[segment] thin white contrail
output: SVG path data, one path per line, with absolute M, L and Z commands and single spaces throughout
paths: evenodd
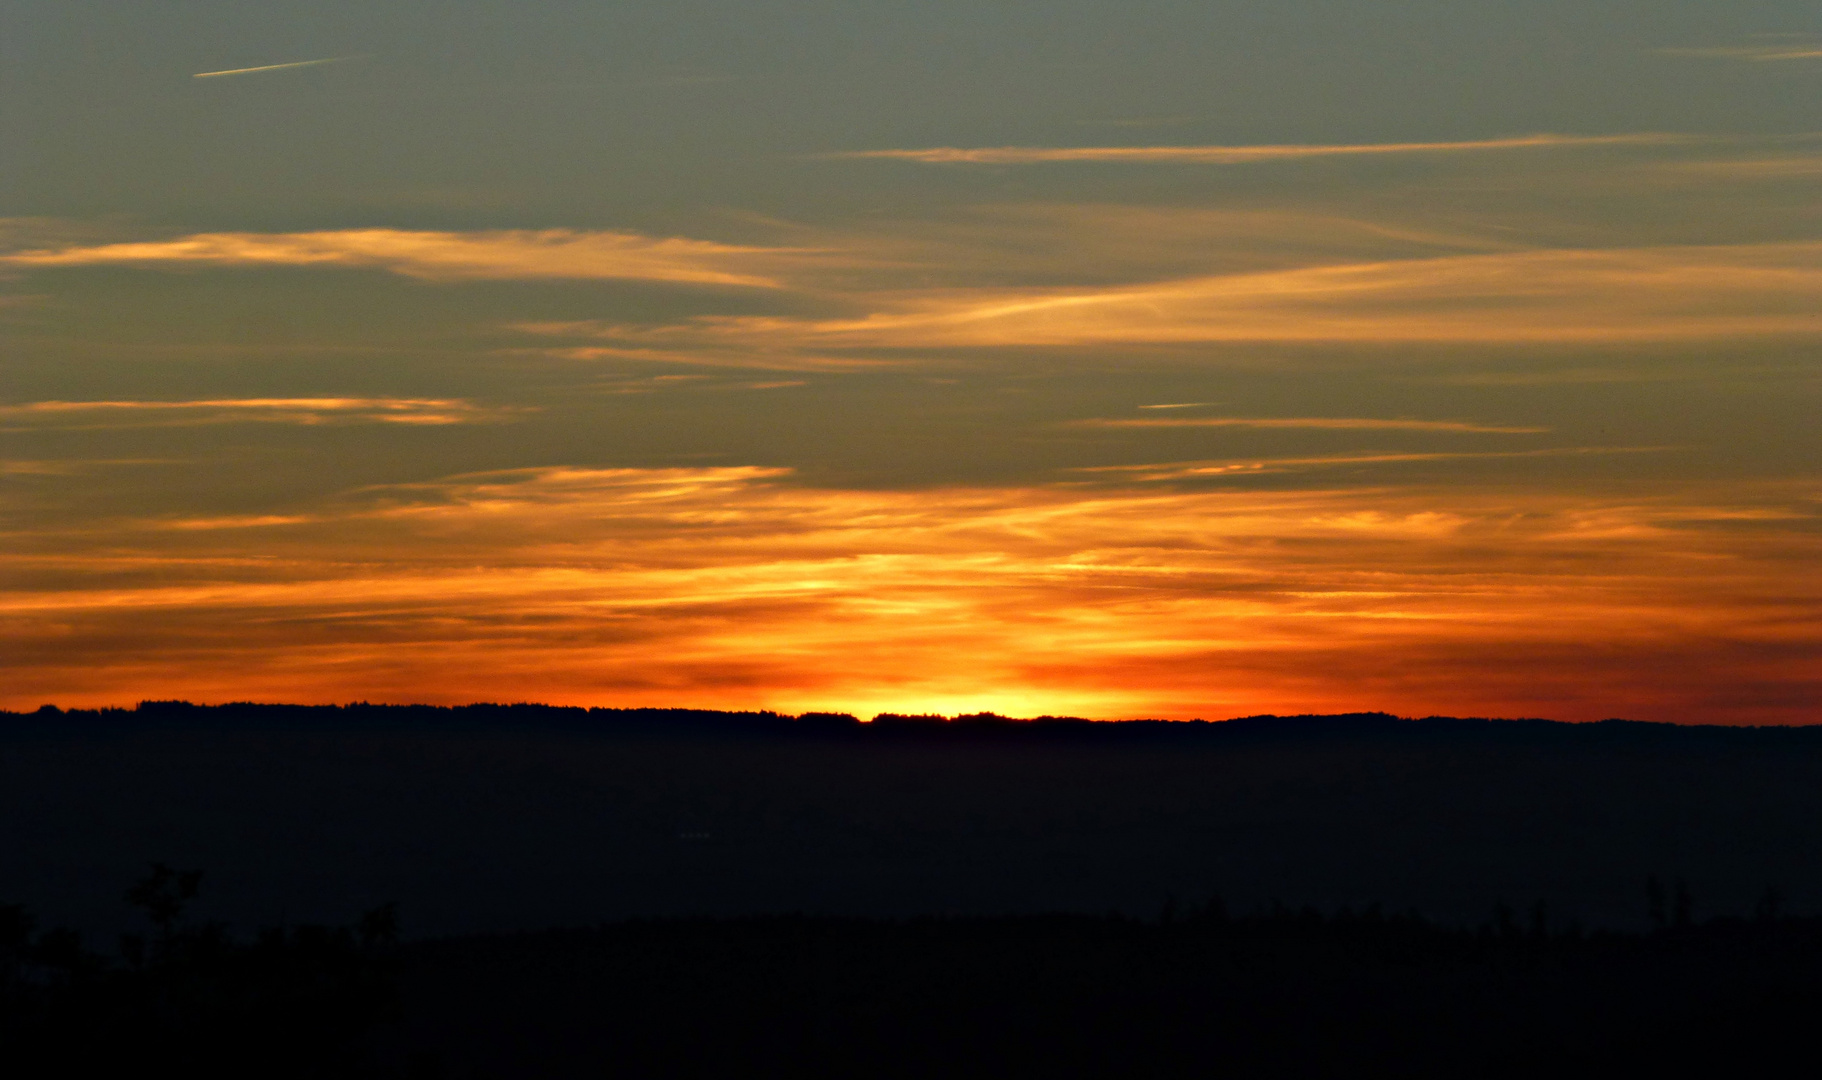
M 195 74 L 191 77 L 200 79 L 298 68 L 330 64 L 353 58 L 354 57 L 335 57 L 244 68 L 208 72 Z

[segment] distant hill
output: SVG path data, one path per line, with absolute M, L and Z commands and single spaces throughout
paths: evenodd
M 1433 716 L 1411 719 L 1381 712 L 1249 716 L 1218 720 L 1092 720 L 1076 717 L 1013 718 L 987 712 L 953 716 L 881 713 L 866 721 L 850 713 L 809 712 L 796 716 L 769 711 L 726 711 L 691 709 L 569 707 L 524 703 L 479 703 L 457 706 L 369 704 L 301 705 L 242 702 L 206 706 L 179 700 L 146 700 L 134 708 L 70 709 L 46 706 L 29 713 L 0 711 L 0 732 L 71 735 L 112 730 L 172 729 L 430 731 L 557 731 L 602 733 L 732 734 L 779 737 L 944 738 L 1005 735 L 1023 738 L 1208 740 L 1308 738 L 1487 739 L 1504 741 L 1571 740 L 1585 744 L 1710 742 L 1737 745 L 1822 740 L 1822 722 L 1807 726 L 1752 727 L 1674 724 L 1613 719 L 1592 723 L 1570 723 L 1534 718 L 1504 719 Z

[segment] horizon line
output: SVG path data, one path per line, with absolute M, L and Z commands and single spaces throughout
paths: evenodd
M 1067 724 L 1110 725 L 1126 724 L 1211 725 L 1260 720 L 1384 720 L 1396 722 L 1451 721 L 1494 724 L 1546 724 L 1581 727 L 1596 724 L 1620 723 L 1670 728 L 1708 727 L 1734 729 L 1822 727 L 1822 723 L 1746 725 L 1643 720 L 1615 717 L 1584 721 L 1522 716 L 1500 717 L 1451 715 L 1436 713 L 1409 716 L 1375 709 L 1327 713 L 1257 713 L 1212 719 L 1199 716 L 1185 719 L 1151 716 L 1099 719 L 1087 717 L 1045 714 L 1032 717 L 1014 717 L 987 710 L 953 714 L 882 711 L 866 718 L 846 711 L 808 710 L 797 713 L 765 708 L 738 709 L 664 706 L 561 705 L 528 701 L 475 701 L 457 704 L 399 701 L 298 702 L 252 701 L 193 702 L 185 699 L 142 699 L 133 705 L 61 706 L 50 703 L 22 710 L 0 708 L 0 717 L 25 717 L 79 713 L 155 714 L 165 712 L 243 709 L 274 710 L 414 710 L 455 711 L 471 709 L 599 713 L 662 713 L 774 718 L 795 723 L 810 720 L 848 721 L 864 727 L 883 720 L 933 724 L 999 723 L 1012 725 Z

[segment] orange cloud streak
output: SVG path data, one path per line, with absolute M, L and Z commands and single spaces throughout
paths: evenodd
M 103 400 L 97 401 L 46 401 L 0 406 L 0 420 L 35 426 L 74 427 L 83 429 L 249 422 L 268 422 L 312 425 L 341 422 L 375 422 L 418 425 L 444 425 L 498 420 L 525 409 L 485 408 L 460 399 L 323 397 L 315 398 L 257 398 L 162 401 Z
M 1812 40 L 1738 46 L 1663 48 L 1655 51 L 1660 55 L 1671 56 L 1728 59 L 1752 62 L 1772 62 L 1822 59 L 1822 43 Z
M 1390 430 L 1449 433 L 1539 434 L 1549 430 L 1541 427 L 1491 425 L 1460 421 L 1331 417 L 1272 418 L 1224 417 L 1166 418 L 1091 418 L 1072 422 L 1075 426 L 1109 428 L 1185 428 L 1228 427 L 1276 429 Z M 1172 406 L 1141 406 L 1141 408 L 1159 408 Z
M 779 469 L 534 470 L 364 491 L 307 512 L 227 519 L 173 518 L 13 533 L 0 608 L 6 706 L 115 702 L 137 695 L 307 700 L 520 698 L 564 702 L 1187 716 L 1334 709 L 1739 721 L 1813 721 L 1822 693 L 1822 496 L 1791 487 L 1614 495 L 1395 488 L 1273 492 L 1070 486 L 906 492 L 804 489 Z
M 685 238 L 657 238 L 624 232 L 559 230 L 512 230 L 454 233 L 379 228 L 301 233 L 207 233 L 164 240 L 65 247 L 0 254 L 0 266 L 71 267 L 104 265 L 376 268 L 425 280 L 548 279 L 634 279 L 709 285 L 775 288 L 779 282 L 759 269 L 781 263 L 793 252 L 736 246 Z
M 521 324 L 517 329 L 548 336 L 589 338 L 602 343 L 554 350 L 577 359 L 633 356 L 805 368 L 847 365 L 867 350 L 927 350 L 965 348 L 1150 346 L 1229 342 L 1625 343 L 1822 334 L 1822 243 L 1585 250 L 1559 249 L 1387 260 L 1093 287 L 970 288 L 865 294 L 852 300 L 873 310 L 858 317 L 811 319 L 767 316 L 715 316 L 667 326 L 585 323 Z
M 1074 162 L 1180 163 L 1191 164 L 1236 164 L 1315 157 L 1476 152 L 1508 150 L 1674 144 L 1691 141 L 1688 137 L 1654 132 L 1601 136 L 1577 136 L 1545 134 L 1499 139 L 1366 144 L 1309 144 L 1099 147 L 1020 147 L 892 149 L 844 152 L 825 156 L 839 158 L 905 160 L 929 164 L 979 164 L 1002 165 Z

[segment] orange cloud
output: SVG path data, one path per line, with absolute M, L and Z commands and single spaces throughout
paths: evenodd
M 1760 181 L 1803 180 L 1822 175 L 1822 154 L 1787 154 L 1779 156 L 1756 157 L 1667 163 L 1657 167 L 1662 170 L 1705 178 L 1732 181 Z
M 380 229 L 362 229 L 300 233 L 205 233 L 164 240 L 75 246 L 0 254 L 0 266 L 37 267 L 73 267 L 101 265 L 371 268 L 432 281 L 503 279 L 629 279 L 774 289 L 779 283 L 765 271 L 790 258 L 793 252 L 729 245 L 684 238 L 655 238 L 627 232 L 561 230 L 520 230 L 455 233 Z
M 1121 429 L 1130 428 L 1206 428 L 1229 427 L 1271 429 L 1383 430 L 1455 433 L 1539 434 L 1549 429 L 1536 427 L 1488 425 L 1470 422 L 1400 419 L 1313 417 L 1291 418 L 1203 417 L 1172 418 L 1093 418 L 1069 422 L 1074 426 Z M 1141 406 L 1141 408 L 1164 408 L 1189 406 Z
M 0 566 L 5 705 L 115 701 L 148 695 L 309 700 L 523 698 L 569 702 L 1065 712 L 1093 715 L 1223 716 L 1264 710 L 1387 708 L 1398 711 L 1772 721 L 1813 719 L 1822 683 L 1822 500 L 1814 490 L 1778 486 L 1620 494 L 1382 488 L 1275 492 L 1082 486 L 866 491 L 804 489 L 783 469 L 574 469 L 524 470 L 358 492 L 308 511 L 252 519 L 174 518 L 14 535 Z
M 1092 474 L 1116 474 L 1130 480 L 1150 482 L 1187 480 L 1238 475 L 1254 475 L 1300 471 L 1318 468 L 1452 461 L 1618 454 L 1654 453 L 1672 449 L 1668 447 L 1558 447 L 1515 451 L 1365 453 L 1104 466 L 1075 467 L 1069 471 Z
M 0 420 L 39 426 L 106 428 L 254 422 L 268 422 L 313 425 L 329 423 L 368 422 L 420 425 L 445 425 L 499 420 L 523 409 L 486 408 L 461 399 L 322 397 L 318 398 L 256 398 L 167 401 L 47 401 L 0 406 Z
M 1314 157 L 1475 152 L 1510 150 L 1676 144 L 1693 141 L 1687 136 L 1653 133 L 1583 136 L 1545 134 L 1499 139 L 1368 144 L 1311 144 L 1105 147 L 1021 147 L 892 149 L 844 152 L 825 156 L 839 158 L 904 160 L 928 164 L 976 164 L 1007 165 L 1073 162 L 1179 163 L 1184 164 L 1238 164 Z
M 1661 48 L 1654 51 L 1660 55 L 1686 57 L 1730 59 L 1754 62 L 1773 62 L 1822 59 L 1822 44 L 1812 38 L 1800 37 L 1780 43 L 1767 43 L 1739 46 Z
M 714 316 L 666 326 L 590 323 L 522 324 L 517 329 L 543 335 L 592 338 L 597 343 L 556 350 L 571 358 L 628 357 L 811 368 L 853 364 L 870 351 L 1005 347 L 1159 345 L 1230 342 L 1451 343 L 1514 344 L 1673 341 L 1822 334 L 1822 242 L 1589 250 L 1541 250 L 1389 260 L 1090 287 L 964 288 L 858 294 L 851 299 L 873 309 L 857 317 L 811 319 L 768 316 Z

